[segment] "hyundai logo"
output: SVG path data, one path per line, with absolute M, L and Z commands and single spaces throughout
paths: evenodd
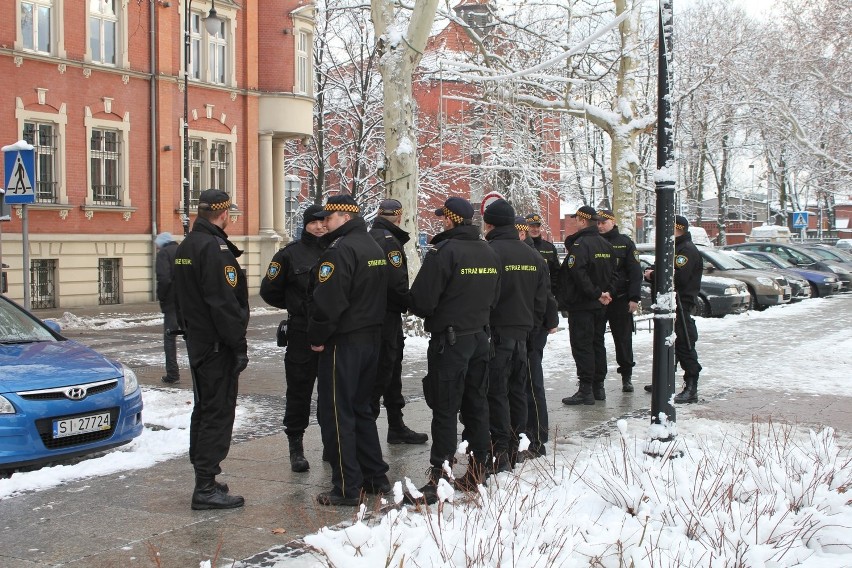
M 87 393 L 87 389 L 80 387 L 71 387 L 65 391 L 65 395 L 68 399 L 75 400 L 80 400 L 86 397 Z

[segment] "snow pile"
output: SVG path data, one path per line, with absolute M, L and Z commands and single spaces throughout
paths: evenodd
M 779 424 L 736 426 L 703 420 L 689 420 L 688 433 L 681 432 L 668 457 L 658 458 L 644 454 L 647 422 L 638 420 L 619 423 L 619 433 L 610 439 L 586 440 L 583 445 L 561 447 L 557 456 L 527 461 L 512 472 L 490 478 L 488 488 L 432 507 L 392 509 L 375 523 L 366 522 L 363 508 L 354 525 L 339 530 L 326 528 L 303 539 L 330 565 L 351 568 L 381 566 L 710 566 L 735 565 L 758 566 L 848 566 L 852 545 L 852 507 L 848 490 L 852 489 L 852 462 L 847 451 L 840 452 L 831 429 L 815 432 Z M 643 433 L 631 439 L 630 431 Z

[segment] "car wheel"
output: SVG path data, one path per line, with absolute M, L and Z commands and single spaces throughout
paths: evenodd
M 765 308 L 761 307 L 761 305 L 757 302 L 756 297 L 756 293 L 750 286 L 748 289 L 750 297 L 748 308 L 750 310 L 756 311 L 760 311 Z
M 695 298 L 695 302 L 692 311 L 692 315 L 700 317 L 710 317 L 711 314 L 708 301 L 701 295 L 697 295 Z
M 812 298 L 816 298 L 820 296 L 818 287 L 813 283 L 810 283 L 811 292 L 811 296 Z

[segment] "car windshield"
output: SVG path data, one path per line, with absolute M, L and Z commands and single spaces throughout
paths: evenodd
M 818 250 L 822 250 L 834 256 L 835 259 L 842 262 L 852 262 L 852 255 L 848 251 L 840 250 L 835 247 L 818 247 L 817 251 Z
M 842 262 L 846 261 L 839 255 L 833 252 L 822 248 L 814 247 L 812 248 L 808 248 L 808 251 L 812 253 L 816 256 L 823 259 L 837 261 Z
M 43 341 L 56 341 L 55 337 L 47 330 L 20 308 L 7 300 L 0 298 L 0 344 L 8 344 L 27 343 Z
M 719 251 L 713 251 L 705 249 L 701 249 L 701 254 L 714 265 L 721 270 L 739 270 L 744 268 L 744 266 L 729 256 Z
M 748 268 L 755 269 L 762 269 L 764 270 L 773 268 L 773 266 L 757 258 L 733 251 L 726 251 L 727 254 L 741 264 Z

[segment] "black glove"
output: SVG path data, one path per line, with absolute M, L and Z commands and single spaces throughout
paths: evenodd
M 239 375 L 242 371 L 246 369 L 249 361 L 247 354 L 247 346 L 244 341 L 240 347 L 236 349 L 234 354 L 235 356 L 234 365 L 231 372 L 235 375 Z

